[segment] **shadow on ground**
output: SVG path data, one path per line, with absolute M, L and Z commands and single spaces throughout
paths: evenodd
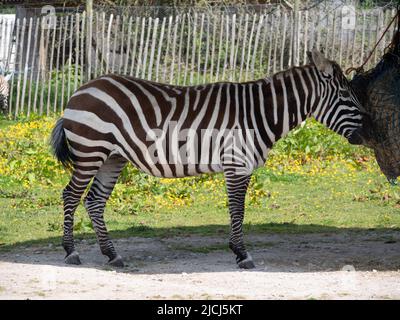
M 317 225 L 301 225 L 286 223 L 282 224 L 245 225 L 246 243 L 255 261 L 257 271 L 274 272 L 315 272 L 354 269 L 360 271 L 396 271 L 400 269 L 400 229 L 356 229 L 340 228 Z M 208 225 L 199 227 L 182 227 L 153 229 L 146 227 L 133 227 L 123 230 L 110 232 L 116 248 L 126 263 L 126 267 L 116 271 L 134 273 L 148 273 L 216 272 L 237 271 L 233 255 L 228 248 L 229 227 L 225 225 Z M 28 241 L 9 246 L 0 246 L 0 261 L 27 264 L 66 266 L 63 262 L 64 252 L 60 245 L 62 237 L 52 237 L 33 241 Z M 93 233 L 86 233 L 76 236 L 76 246 L 83 264 L 77 268 L 94 268 L 102 270 L 111 270 L 106 264 L 106 258 L 102 256 Z

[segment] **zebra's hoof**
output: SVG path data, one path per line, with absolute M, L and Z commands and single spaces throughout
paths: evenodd
M 82 264 L 81 263 L 78 252 L 77 251 L 73 251 L 72 253 L 67 256 L 66 256 L 64 260 L 66 264 L 78 265 Z
M 255 265 L 250 255 L 248 253 L 248 257 L 245 259 L 239 262 L 238 263 L 239 268 L 246 269 L 254 269 L 255 267 Z
M 124 267 L 124 263 L 121 256 L 119 255 L 117 255 L 114 259 L 109 261 L 107 264 L 113 266 L 113 267 L 122 268 Z

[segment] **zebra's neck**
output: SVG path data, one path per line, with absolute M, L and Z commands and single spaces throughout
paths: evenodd
M 302 67 L 295 67 L 283 72 L 276 74 L 271 77 L 248 83 L 247 85 L 259 87 L 258 102 L 255 106 L 255 117 L 263 120 L 264 133 L 263 140 L 267 142 L 270 141 L 273 143 L 283 137 L 292 129 L 297 126 L 311 116 L 319 103 L 321 89 L 319 85 L 318 76 L 317 72 L 313 66 L 304 66 Z

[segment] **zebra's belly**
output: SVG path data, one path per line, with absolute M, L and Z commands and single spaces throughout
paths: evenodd
M 207 173 L 218 173 L 223 171 L 222 165 L 215 165 L 217 164 L 209 165 L 203 164 L 199 165 L 191 164 L 183 164 L 179 163 L 171 164 L 163 164 L 151 165 L 149 169 L 149 167 L 140 165 L 131 161 L 131 163 L 141 171 L 153 176 L 163 178 L 181 178 L 185 177 L 196 176 Z

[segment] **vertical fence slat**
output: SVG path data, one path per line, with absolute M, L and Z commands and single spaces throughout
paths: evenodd
M 339 65 L 342 65 L 342 59 L 343 49 L 344 35 L 341 22 L 340 24 L 339 22 L 340 27 L 339 28 L 340 35 L 339 52 Z M 341 19 L 343 19 L 343 16 L 341 11 Z
M 9 20 L 7 24 L 7 36 L 6 43 L 8 44 L 7 53 L 7 58 L 5 68 L 7 70 L 11 61 L 12 48 L 13 48 L 12 42 L 11 40 L 12 34 L 12 30 L 14 30 L 15 24 L 15 22 L 10 20 Z M 11 104 L 10 102 L 10 106 L 11 108 Z
M 187 32 L 188 36 L 187 37 L 186 56 L 185 66 L 184 75 L 183 84 L 186 85 L 189 61 L 190 50 L 189 50 L 191 31 L 190 14 L 187 14 L 187 19 L 188 23 Z M 167 39 L 167 47 L 169 41 Z M 169 31 L 168 34 L 169 36 Z
M 315 17 L 312 13 L 309 18 L 308 16 L 308 20 L 310 24 L 310 33 L 308 46 L 308 50 L 312 50 L 314 47 L 316 42 L 315 39 L 315 23 L 314 19 Z M 305 61 L 307 61 L 307 55 L 306 53 Z M 305 51 L 307 51 L 306 49 Z
M 166 17 L 164 17 L 162 23 L 161 27 L 160 36 L 158 47 L 157 57 L 156 60 L 156 70 L 155 81 L 157 81 L 158 83 L 159 77 L 160 59 L 161 59 L 162 51 L 162 47 L 164 36 L 166 20 Z
M 18 74 L 15 74 L 11 79 L 10 100 L 9 98 L 9 114 L 11 114 L 12 113 L 13 99 L 14 84 L 15 80 L 18 76 Z M 20 27 L 20 19 L 16 19 L 15 25 L 14 25 L 16 29 L 16 46 L 15 44 L 16 50 L 16 55 L 17 53 L 19 39 L 20 31 L 19 33 Z M 9 52 L 9 56 L 11 59 L 12 51 L 12 45 L 11 43 Z M 17 57 L 14 58 L 17 59 Z
M 293 20 L 294 22 L 294 15 L 293 10 L 290 14 L 290 24 L 291 28 L 289 46 L 288 50 L 289 48 L 288 56 L 289 54 L 288 64 L 289 66 L 293 66 L 293 57 L 294 49 L 295 33 L 294 35 L 295 30 Z
M 139 77 L 140 68 L 142 64 L 142 52 L 144 40 L 145 28 L 146 23 L 146 19 L 147 18 L 143 17 L 141 23 L 142 21 L 142 27 L 140 35 L 140 40 L 138 56 L 138 60 L 136 65 L 136 69 L 135 76 L 138 77 Z
M 45 41 L 43 41 L 44 46 L 43 47 L 41 53 L 42 51 L 42 56 L 41 60 L 42 60 L 41 82 L 42 84 L 46 82 L 46 78 L 47 72 L 46 74 L 47 64 L 48 50 L 50 43 L 50 27 L 46 26 L 48 27 L 46 28 L 47 32 L 45 32 L 46 36 Z M 44 104 L 45 86 L 41 85 L 40 95 L 39 106 L 39 114 L 43 116 L 44 110 Z M 70 44 L 70 51 L 72 54 L 72 41 Z M 69 66 L 69 70 L 71 70 L 71 66 Z
M 169 56 L 171 37 L 173 17 L 171 16 L 169 16 L 168 20 L 167 39 L 165 54 L 164 59 L 163 68 L 163 72 L 162 81 L 166 82 L 167 78 L 168 61 L 170 54 Z
M 373 42 L 373 32 L 372 28 L 371 21 L 373 19 L 372 14 L 372 12 L 370 12 L 369 17 L 369 21 L 370 23 L 367 24 L 368 28 L 368 48 L 369 50 L 367 52 L 368 56 L 372 51 L 372 49 L 374 45 Z M 369 59 L 366 65 L 366 66 L 369 70 L 371 63 L 371 59 Z
M 48 78 L 48 84 L 47 91 L 48 89 L 47 100 L 46 111 L 46 115 L 49 116 L 50 112 L 50 103 L 52 84 L 52 75 L 53 65 L 54 53 L 55 39 L 57 27 L 57 17 L 54 17 L 53 23 L 54 21 L 54 27 L 52 35 L 51 45 L 51 49 L 49 65 Z M 51 29 L 50 26 L 48 26 L 50 32 Z
M 212 35 L 211 56 L 210 73 L 210 81 L 216 80 L 213 78 L 214 72 L 214 65 L 215 49 L 216 33 L 217 27 L 216 29 L 217 21 L 217 15 L 213 15 L 213 21 L 212 26 L 213 30 Z
M 249 19 L 249 16 L 246 12 L 245 19 L 245 24 L 244 31 L 242 48 L 241 57 L 240 67 L 239 76 L 239 81 L 243 80 L 242 79 L 242 74 L 244 65 L 245 57 L 245 52 L 247 39 L 247 35 Z
M 178 65 L 178 75 L 177 73 L 175 84 L 179 84 L 181 81 L 181 68 L 183 63 L 182 58 L 182 54 L 184 43 L 184 33 L 185 27 L 186 15 L 184 14 L 183 13 L 182 18 L 180 34 L 179 46 L 178 53 L 178 60 L 179 58 Z
M 263 26 L 260 37 L 261 39 L 261 46 L 259 63 L 260 67 L 261 68 L 263 68 L 264 64 L 264 53 L 266 49 L 267 41 L 269 19 L 269 15 L 267 14 L 265 15 L 265 19 L 263 25 Z M 264 70 L 261 69 L 262 71 L 264 72 Z
M 92 70 L 92 53 L 93 33 L 93 12 L 94 11 L 90 10 L 87 12 L 87 16 L 86 18 L 87 22 L 87 26 L 86 31 L 87 31 L 86 40 L 86 77 L 85 81 L 89 81 L 91 80 Z M 96 40 L 96 47 L 97 45 L 97 38 Z M 84 38 L 82 40 L 84 43 Z M 94 59 L 97 60 L 97 57 Z M 96 21 L 96 25 L 97 27 L 97 23 Z M 96 34 L 97 36 L 97 31 Z
M 194 84 L 193 83 L 195 66 L 196 48 L 197 27 L 197 18 L 198 16 L 196 12 L 194 15 L 193 34 L 193 36 L 191 56 L 190 78 L 190 85 Z
M 316 25 L 317 31 L 316 44 L 315 48 L 317 49 L 315 50 L 320 50 L 321 33 L 322 29 L 321 20 L 321 11 L 319 11 L 318 17 Z
M 101 69 L 100 74 L 103 74 L 106 67 L 106 63 L 107 63 L 105 59 L 106 59 L 106 28 L 105 30 L 106 22 L 106 17 L 105 12 L 102 12 L 102 32 L 101 36 L 102 42 L 101 50 L 100 67 Z
M 110 57 L 111 43 L 110 45 L 111 37 L 111 33 L 113 18 L 113 14 L 110 14 L 109 20 L 108 23 L 107 35 L 106 42 L 105 55 L 106 59 L 105 64 L 105 73 L 107 74 L 109 73 L 110 63 Z M 103 55 L 104 57 L 104 53 L 103 51 Z
M 304 15 L 305 22 L 304 27 L 304 39 L 303 56 L 303 60 L 302 58 L 303 64 L 306 64 L 307 58 L 308 45 L 308 41 L 312 39 L 313 38 L 308 36 L 309 29 L 309 25 L 308 16 L 309 12 L 305 10 Z
M 72 14 L 70 17 L 70 25 L 69 44 L 69 49 L 68 68 L 67 88 L 67 97 L 68 99 L 71 95 L 71 85 L 72 77 L 71 73 L 72 59 L 72 50 L 73 36 L 74 32 L 73 29 L 74 17 Z
M 149 63 L 148 68 L 148 72 L 147 79 L 150 80 L 152 79 L 152 75 L 154 60 L 155 47 L 156 43 L 157 35 L 158 28 L 159 18 L 156 18 L 154 22 L 153 32 L 152 39 L 151 49 Z
M 298 25 L 296 37 L 293 39 L 296 40 L 296 48 L 295 52 L 296 56 L 295 57 L 296 65 L 300 65 L 301 64 L 300 57 L 301 57 L 300 52 L 302 46 L 300 45 L 301 39 L 302 21 L 302 11 L 299 11 L 298 14 Z M 284 25 L 283 29 L 285 27 Z
M 169 83 L 172 84 L 173 82 L 173 76 L 175 68 L 175 61 L 176 57 L 175 56 L 176 52 L 176 48 L 177 34 L 180 17 L 178 14 L 175 18 L 175 22 L 173 35 L 172 46 L 172 59 L 170 71 Z
M 130 76 L 133 76 L 133 69 L 135 65 L 136 61 L 137 38 L 139 27 L 141 20 L 140 16 L 139 18 L 135 19 L 135 27 L 133 45 L 132 52 L 132 56 L 130 72 Z M 137 71 L 138 72 L 136 68 L 135 75 Z
M 375 45 L 379 40 L 379 26 L 380 22 L 379 11 L 378 14 L 376 16 L 376 20 L 375 37 Z M 376 51 L 375 49 L 374 56 L 373 61 L 375 65 L 377 61 L 377 57 L 379 46 Z
M 76 33 L 74 34 L 75 38 L 75 58 L 74 85 L 74 92 L 76 91 L 78 84 L 78 76 L 79 58 L 79 49 L 80 51 L 79 44 L 80 46 L 79 39 L 79 33 L 80 27 L 79 25 L 80 17 L 79 13 L 76 13 L 75 18 L 75 27 Z
M 0 18 L 0 41 L 5 41 L 3 40 L 5 37 L 6 19 Z M 0 62 L 4 61 L 4 51 L 0 51 Z M 3 67 L 1 64 L 1 68 Z
M 69 22 L 69 17 L 67 14 L 65 21 L 64 35 L 63 39 L 62 48 L 62 62 L 65 63 L 65 55 L 66 53 L 65 46 L 67 42 L 67 38 L 68 32 L 67 34 Z M 60 108 L 62 109 L 64 108 L 64 104 L 65 84 L 66 78 L 65 74 L 65 70 L 64 65 L 63 65 L 62 68 L 62 77 L 61 82 L 62 80 L 61 91 L 61 95 Z
M 58 79 L 60 60 L 60 50 L 62 38 L 63 22 L 63 18 L 61 15 L 60 19 L 59 34 L 58 39 L 56 59 L 55 81 L 55 88 L 53 104 L 53 112 L 56 113 L 57 111 L 58 91 Z
M 389 34 L 391 34 L 390 40 L 392 40 L 395 34 L 397 27 L 396 29 L 396 24 L 392 24 L 391 30 L 393 31 Z M 391 15 L 393 18 L 396 14 L 396 9 L 393 8 L 391 11 L 392 11 L 392 15 Z
M 93 77 L 95 78 L 97 77 L 99 54 L 99 35 L 101 28 L 100 30 L 99 14 L 100 13 L 96 12 L 96 17 L 95 36 L 95 47 L 94 64 Z
M 324 48 L 324 52 L 328 58 L 328 45 L 330 30 L 329 24 L 331 19 L 331 15 L 329 12 L 328 15 L 326 17 L 327 21 L 326 22 L 326 28 L 325 32 L 326 32 Z
M 121 72 L 123 65 L 124 48 L 125 42 L 125 31 L 126 17 L 124 14 L 122 17 L 121 28 L 120 47 L 120 53 L 118 67 L 118 74 L 121 74 Z
M 87 63 L 88 65 L 87 60 L 85 64 L 85 56 L 84 57 L 85 49 L 85 41 L 84 43 L 85 35 L 85 30 L 86 16 L 86 12 L 83 12 L 81 21 L 82 21 L 80 36 L 80 46 L 81 44 L 80 52 L 81 56 L 80 57 L 80 70 L 81 68 L 80 75 L 80 79 L 79 83 L 80 87 L 83 83 L 83 80 L 86 76 L 84 72 L 85 72 L 84 67 L 86 65 L 88 68 Z M 87 81 L 89 80 L 87 77 Z
M 126 52 L 124 66 L 123 70 L 123 74 L 126 75 L 128 70 L 128 66 L 130 51 L 131 40 L 132 34 L 132 16 L 130 16 L 129 19 L 128 23 L 127 38 Z
M 210 46 L 210 23 L 209 16 L 207 17 L 206 30 L 206 43 L 205 60 L 203 70 L 203 78 L 202 82 L 205 83 L 206 81 L 207 70 L 208 66 L 208 62 Z
M 150 40 L 151 31 L 152 27 L 152 23 L 153 19 L 150 17 L 149 16 L 148 21 L 147 32 L 145 45 L 144 46 L 143 62 L 142 73 L 142 78 L 145 79 L 147 62 L 148 51 Z
M 29 84 L 28 97 L 27 115 L 29 118 L 31 111 L 32 99 L 33 79 L 35 67 L 35 62 L 38 60 L 33 56 L 32 62 L 31 69 Z M 40 18 L 37 18 L 33 21 L 35 21 L 35 30 L 33 36 L 33 53 L 36 53 L 37 45 L 37 41 L 40 22 Z
M 276 24 L 277 28 L 276 28 L 274 33 L 275 35 L 274 51 L 273 58 L 273 74 L 277 73 L 276 72 L 276 66 L 277 58 L 276 60 L 277 54 L 277 50 L 278 44 L 280 37 L 280 31 L 279 33 L 280 27 L 280 19 L 277 19 Z M 279 18 L 281 17 L 280 13 L 278 10 L 277 17 Z
M 270 74 L 272 57 L 271 59 L 273 44 L 273 39 L 275 23 L 275 17 L 273 14 L 271 17 L 271 23 L 269 35 L 269 41 L 268 56 L 266 72 L 267 76 L 268 75 Z
M 24 73 L 23 71 L 24 76 L 22 89 L 21 104 L 20 110 L 23 114 L 24 110 L 25 104 L 25 98 L 26 90 L 27 80 L 29 69 L 29 60 L 30 52 L 32 28 L 32 21 L 33 21 L 32 17 L 30 18 L 29 19 L 29 24 L 27 36 L 28 39 L 26 51 L 25 60 Z
M 17 85 L 17 93 L 16 102 L 15 117 L 17 117 L 19 113 L 21 108 L 20 103 L 21 93 L 21 89 L 20 87 L 23 73 L 22 68 L 23 59 L 24 43 L 25 38 L 26 18 L 23 18 L 22 26 L 21 30 L 20 43 L 19 55 L 18 70 L 19 71 Z
M 234 69 L 235 46 L 236 30 L 236 15 L 235 13 L 232 17 L 231 26 L 230 25 L 231 33 L 229 56 L 229 81 L 233 81 Z M 229 31 L 229 26 L 227 23 L 227 31 Z M 228 54 L 228 49 L 226 54 L 227 56 Z
M 233 62 L 232 71 L 233 75 L 232 80 L 237 81 L 237 77 L 238 75 L 236 71 L 237 65 L 238 56 L 240 45 L 240 40 L 241 40 L 240 36 L 240 32 L 243 21 L 243 19 L 242 15 L 240 15 L 238 24 L 237 25 L 237 29 L 236 34 L 234 38 L 237 38 L 235 39 L 234 52 Z
M 254 73 L 256 56 L 258 52 L 258 48 L 259 40 L 261 29 L 263 23 L 264 15 L 260 15 L 260 17 L 259 19 L 256 33 L 254 46 L 253 51 L 251 66 L 251 74 L 254 79 L 255 74 Z
M 382 33 L 384 29 L 388 24 L 388 14 L 387 16 L 388 10 L 384 11 L 383 9 L 381 13 L 381 19 L 382 17 L 381 23 L 382 23 L 380 27 L 381 27 L 381 31 Z M 381 54 L 383 54 L 386 47 L 386 41 L 387 35 L 385 34 L 382 39 L 381 50 Z
M 281 46 L 280 64 L 280 70 L 283 70 L 284 68 L 284 59 L 285 47 L 286 37 L 287 19 L 287 14 L 285 13 L 283 13 L 284 18 L 283 23 L 282 41 Z M 300 22 L 299 24 L 299 31 L 300 29 Z
M 345 29 L 341 31 L 345 33 L 345 44 L 344 53 L 345 51 L 344 57 L 343 59 L 345 68 L 347 68 L 348 67 L 350 63 L 349 64 L 349 59 L 351 47 L 351 43 L 350 30 L 346 29 Z
M 353 41 L 351 51 L 351 66 L 354 66 L 355 64 L 355 52 L 356 48 L 357 32 L 357 24 L 358 26 L 357 22 L 356 25 L 353 31 Z M 358 19 L 357 15 L 356 14 L 356 19 Z
M 223 62 L 222 80 L 223 80 L 227 79 L 225 78 L 227 63 L 228 54 L 227 54 L 229 51 L 229 15 L 226 15 L 226 22 L 225 27 L 226 25 L 225 33 L 226 37 L 225 46 L 225 52 Z
M 246 66 L 245 75 L 245 81 L 249 80 L 248 79 L 248 74 L 250 66 L 250 59 L 252 47 L 253 38 L 255 26 L 256 18 L 257 14 L 253 15 L 253 20 L 251 29 L 250 34 L 248 47 L 247 54 Z
M 201 55 L 202 53 L 201 48 L 203 35 L 204 21 L 204 12 L 201 16 L 201 23 L 200 27 L 199 44 L 198 52 L 197 73 L 197 85 L 200 81 L 200 77 L 201 59 Z
M 116 60 L 116 55 L 118 39 L 120 34 L 119 29 L 120 16 L 118 15 L 117 14 L 116 19 L 114 26 L 114 34 L 111 34 L 110 40 L 109 38 L 108 41 L 112 42 L 112 50 L 111 69 L 111 73 L 114 73 Z M 111 42 L 110 44 L 110 50 L 111 48 Z M 112 33 L 112 29 L 111 27 L 111 31 Z
M 360 65 L 364 60 L 364 51 L 365 37 L 366 19 L 366 15 L 364 11 L 363 14 L 363 19 L 362 32 L 361 49 L 361 53 L 359 63 Z

